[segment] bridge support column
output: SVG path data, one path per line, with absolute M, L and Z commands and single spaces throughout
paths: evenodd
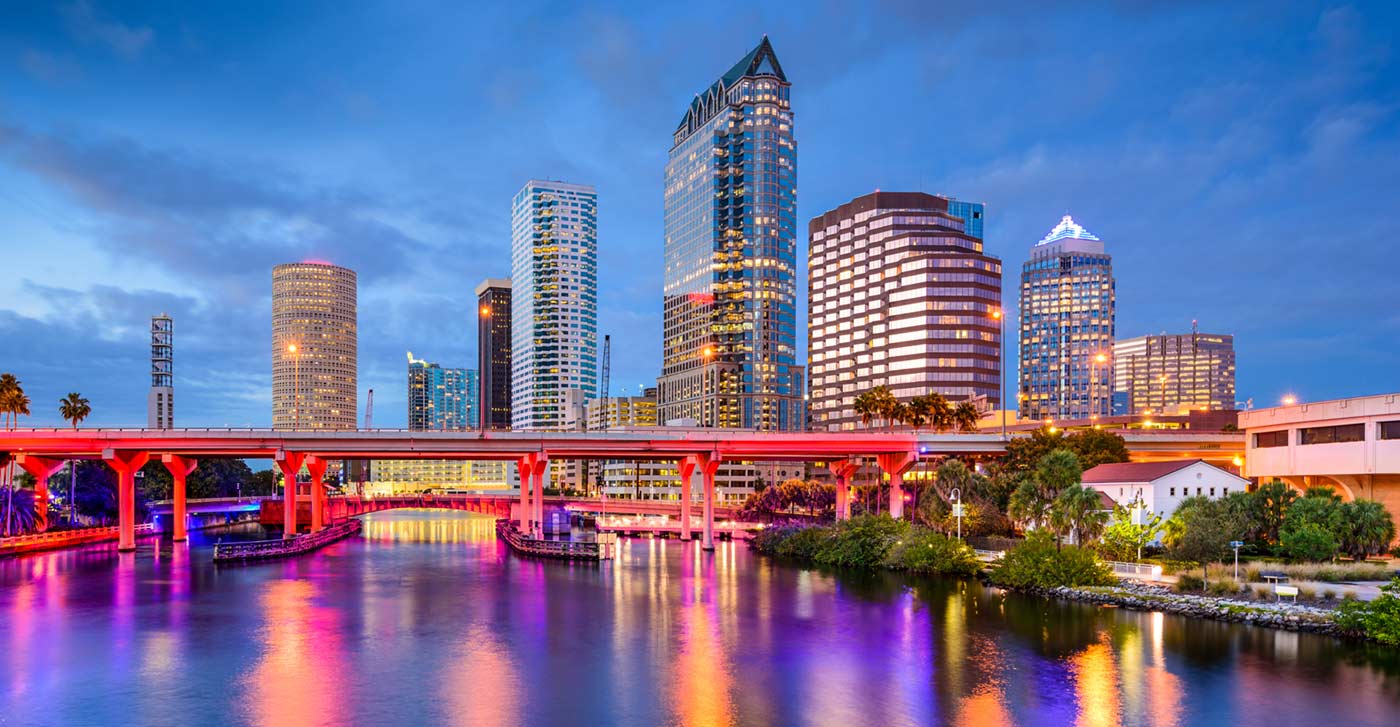
M 115 471 L 118 476 L 119 529 L 118 548 L 119 552 L 135 551 L 134 533 L 135 523 L 135 474 L 149 461 L 149 452 L 105 449 L 102 453 L 103 460 Z
M 715 478 L 720 462 L 720 456 L 713 454 L 696 455 L 696 462 L 702 475 L 703 487 L 703 525 L 702 548 L 711 551 L 715 550 L 714 537 Z
M 324 514 L 325 500 L 324 477 L 328 464 L 326 460 L 319 456 L 313 455 L 306 455 L 305 464 L 312 478 L 311 503 L 312 501 L 310 532 L 318 532 L 324 528 Z
M 533 503 L 529 493 L 533 483 L 533 455 L 528 455 L 517 459 L 517 472 L 520 490 L 519 517 L 518 528 L 521 533 L 531 532 L 530 523 Z
M 850 499 L 850 478 L 860 467 L 859 462 L 850 460 L 831 462 L 828 467 L 836 479 L 835 519 L 839 521 L 850 519 L 851 514 Z
M 187 477 L 197 466 L 197 460 L 189 459 L 174 454 L 163 454 L 160 459 L 172 476 L 173 484 L 173 533 L 172 540 L 177 541 L 183 541 L 187 539 Z
M 288 452 L 284 450 L 278 450 L 274 457 L 275 463 L 284 475 L 284 495 L 283 499 L 284 513 L 284 539 L 290 539 L 295 537 L 297 532 L 297 476 L 304 462 L 306 455 L 300 452 Z
M 36 482 L 35 496 L 36 528 L 37 532 L 46 532 L 48 525 L 48 507 L 49 503 L 48 484 L 48 479 L 63 466 L 63 461 L 54 459 L 22 454 L 15 455 L 15 461 L 26 471 L 34 477 Z
M 902 485 L 902 476 L 917 460 L 917 454 L 912 451 L 878 455 L 877 460 L 880 467 L 889 478 L 890 488 L 890 494 L 889 511 L 892 518 L 901 519 L 903 514 L 904 496 Z
M 536 460 L 534 466 L 534 484 L 532 517 L 535 528 L 534 532 L 536 539 L 543 536 L 543 505 L 544 489 L 550 484 L 550 477 L 549 460 L 541 454 Z
M 680 537 L 682 541 L 689 541 L 693 539 L 691 518 L 694 478 L 703 475 L 699 468 L 696 458 L 687 456 L 679 464 L 681 496 L 679 509 L 680 515 Z M 702 492 L 704 486 L 702 480 L 701 486 Z

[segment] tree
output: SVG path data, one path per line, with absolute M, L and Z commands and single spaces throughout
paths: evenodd
M 21 384 L 16 377 L 9 373 L 0 375 L 0 411 L 4 414 L 7 428 L 17 424 L 19 416 L 30 414 L 29 405 L 31 400 L 24 392 Z M 14 481 L 9 481 L 6 487 L 6 510 L 4 532 L 7 536 L 14 532 Z M 13 464 L 5 468 L 12 473 Z
M 1003 462 L 1007 470 L 1025 472 L 1033 471 L 1040 459 L 1050 452 L 1059 449 L 1066 449 L 1076 454 L 1082 469 L 1087 470 L 1100 464 L 1129 461 L 1125 441 L 1118 435 L 1107 431 L 1091 429 L 1068 434 L 1043 427 L 1027 437 L 1018 437 L 1008 442 L 1006 455 Z
M 1034 480 L 1029 478 L 1022 480 L 1009 498 L 1008 513 L 1012 519 L 1021 525 L 1025 529 L 1030 529 L 1047 522 L 1052 500 L 1044 496 Z
M 1241 491 L 1234 491 L 1220 499 L 1225 516 L 1234 529 L 1235 539 L 1260 544 L 1264 543 L 1263 532 L 1264 528 L 1259 499 L 1252 493 Z
M 954 408 L 951 415 L 952 423 L 959 432 L 968 433 L 977 431 L 981 414 L 976 405 L 969 401 L 962 401 Z
M 954 423 L 952 407 L 944 396 L 935 392 L 926 395 L 929 409 L 929 424 L 934 431 L 939 433 L 947 431 L 952 428 Z
M 1115 506 L 1111 517 L 1104 531 L 1099 547 L 1100 552 L 1109 559 L 1123 561 L 1131 559 L 1140 561 L 1142 548 L 1149 546 L 1163 531 L 1163 517 L 1146 509 L 1140 497 L 1129 507 Z M 1137 524 L 1133 521 L 1135 512 L 1143 512 L 1142 522 Z
M 1059 493 L 1052 506 L 1051 520 L 1056 526 L 1056 530 L 1062 534 L 1071 534 L 1076 545 L 1084 545 L 1087 541 L 1095 540 L 1101 535 L 1108 518 L 1108 512 L 1104 510 L 1099 491 L 1076 483 L 1068 486 Z
M 90 415 L 92 410 L 88 399 L 75 392 L 71 392 L 59 402 L 59 410 L 62 417 L 71 424 L 75 432 L 80 423 Z M 75 501 L 76 479 L 76 469 L 71 461 L 69 462 L 70 484 L 68 500 L 69 518 L 69 525 L 73 524 L 76 511 L 72 505 Z
M 1164 543 L 1168 546 L 1171 556 L 1176 559 L 1202 563 L 1223 558 L 1229 550 L 1228 543 L 1236 536 L 1234 525 L 1230 523 L 1220 502 L 1203 496 L 1196 496 L 1183 499 L 1164 528 Z
M 866 391 L 856 396 L 853 402 L 853 411 L 860 416 L 862 424 L 868 427 L 877 413 L 872 392 Z
M 1390 513 L 1381 503 L 1371 500 L 1358 500 L 1341 505 L 1343 526 L 1340 533 L 1340 542 L 1341 550 L 1356 560 L 1363 560 L 1370 555 L 1384 553 L 1395 536 L 1396 528 Z
M 1287 484 L 1277 479 L 1257 488 L 1253 494 L 1256 499 L 1262 527 L 1261 537 L 1266 543 L 1277 544 L 1280 539 L 1280 532 L 1288 508 L 1297 497 L 1297 493 Z
M 1326 561 L 1335 557 L 1339 549 L 1339 544 L 1332 532 L 1315 523 L 1309 522 L 1298 526 L 1286 528 L 1281 535 L 1281 544 L 1288 556 L 1295 559 L 1312 562 Z
M 892 426 L 893 419 L 898 402 L 887 386 L 881 385 L 871 390 L 872 406 L 877 416 L 883 419 L 887 428 Z
M 908 405 L 902 402 L 895 401 L 890 406 L 888 410 L 887 417 L 892 429 L 897 424 L 903 424 L 908 422 L 909 416 L 909 412 Z
M 1019 484 L 1011 496 L 1008 511 L 1015 520 L 1027 527 L 1049 525 L 1053 504 L 1059 493 L 1072 485 L 1079 485 L 1082 475 L 1076 455 L 1065 449 L 1057 449 L 1044 455 L 1037 463 L 1033 473 Z
M 272 469 L 253 472 L 242 494 L 246 496 L 253 495 L 275 495 L 278 490 L 276 474 Z
M 4 426 L 8 429 L 11 423 L 13 400 L 17 392 L 22 392 L 19 380 L 11 373 L 0 374 L 0 412 L 4 417 Z

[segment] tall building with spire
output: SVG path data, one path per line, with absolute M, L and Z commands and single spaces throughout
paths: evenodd
M 1020 297 L 1020 376 L 1019 391 L 1021 416 L 1033 419 L 1084 419 L 1111 414 L 1116 295 L 1111 258 L 1101 240 L 1067 215 L 1042 239 L 1032 247 L 1022 271 Z
M 148 398 L 148 410 L 147 429 L 173 429 L 173 320 L 166 312 L 151 318 L 151 369 L 152 383 Z
M 665 173 L 663 340 L 663 372 L 658 381 L 660 420 L 690 419 L 704 426 L 787 431 L 805 429 L 803 367 L 797 364 L 796 338 L 797 256 L 796 221 L 796 155 L 789 83 L 767 38 L 692 100 L 674 133 Z

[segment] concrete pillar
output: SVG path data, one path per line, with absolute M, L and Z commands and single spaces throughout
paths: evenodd
M 836 480 L 835 520 L 849 520 L 851 511 L 850 500 L 851 477 L 859 469 L 860 463 L 848 460 L 829 463 L 829 468 Z
M 173 541 L 183 541 L 187 539 L 187 477 L 197 466 L 197 460 L 186 458 L 171 454 L 163 454 L 160 459 L 172 476 L 173 484 L 173 507 L 172 516 L 173 520 L 172 537 Z
M 46 532 L 48 525 L 48 506 L 49 502 L 48 487 L 48 479 L 64 465 L 62 460 L 43 457 L 37 457 L 23 453 L 15 455 L 15 462 L 36 479 L 35 497 L 36 527 L 37 532 Z
M 530 497 L 530 491 L 533 481 L 533 456 L 528 456 L 517 459 L 517 474 L 519 482 L 520 494 L 518 529 L 521 533 L 530 532 L 530 524 L 532 505 L 532 501 Z
M 696 456 L 697 463 L 702 475 L 703 487 L 703 525 L 702 548 L 711 551 L 715 549 L 714 539 L 715 476 L 720 462 L 719 456 L 714 454 Z
M 324 514 L 325 500 L 324 477 L 328 464 L 324 458 L 314 455 L 308 455 L 305 460 L 305 464 L 312 478 L 311 501 L 312 502 L 310 532 L 318 532 L 324 528 Z
M 295 538 L 297 531 L 297 476 L 304 462 L 306 455 L 300 452 L 289 452 L 280 449 L 275 455 L 274 461 L 284 475 L 284 539 Z
M 917 454 L 911 451 L 879 455 L 877 461 L 882 469 L 889 478 L 890 488 L 890 498 L 889 511 L 892 518 L 899 519 L 903 516 L 904 499 L 902 485 L 902 476 L 917 460 Z
M 679 512 L 680 526 L 680 537 L 682 541 L 692 541 L 691 509 L 692 503 L 693 481 L 695 477 L 702 476 L 695 457 L 686 457 L 679 464 L 681 495 Z M 703 481 L 701 487 L 703 491 Z
M 123 553 L 135 550 L 134 534 L 135 518 L 134 504 L 135 496 L 135 473 L 141 469 L 149 459 L 149 452 L 104 449 L 102 454 L 103 460 L 118 474 L 119 529 L 118 550 Z
M 533 520 L 535 524 L 535 537 L 543 537 L 543 505 L 544 489 L 551 484 L 550 469 L 550 461 L 542 455 L 536 458 L 534 469 L 535 475 L 533 513 Z

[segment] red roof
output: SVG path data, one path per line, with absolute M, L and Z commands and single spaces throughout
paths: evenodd
M 1083 473 L 1082 481 L 1083 485 L 1150 482 L 1203 461 L 1202 458 L 1159 462 L 1137 462 L 1101 464 Z

